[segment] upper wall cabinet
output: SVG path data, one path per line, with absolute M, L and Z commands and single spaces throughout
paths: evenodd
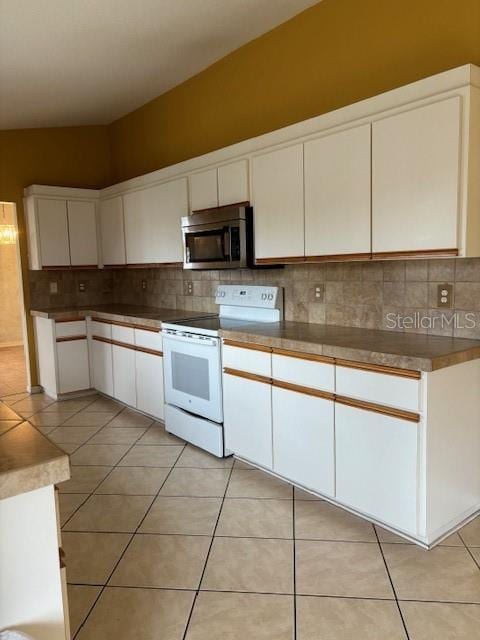
M 329 135 L 307 142 L 304 149 L 305 177 L 305 253 L 307 257 L 346 254 L 354 255 L 359 257 L 368 256 L 371 250 L 371 199 L 371 128 L 369 124 Z
M 372 143 L 373 169 L 372 249 L 374 253 L 440 250 L 458 249 L 460 156 L 460 97 L 456 96 L 439 102 L 411 110 L 374 122 Z
M 248 160 L 240 160 L 189 176 L 190 204 L 190 210 L 194 211 L 241 202 L 249 201 L 248 176 Z
M 99 215 L 102 257 L 102 262 L 104 266 L 117 265 L 126 265 L 125 238 L 123 206 L 123 200 L 121 195 L 100 201 Z
M 255 252 L 257 260 L 274 260 L 279 257 L 296 257 L 304 255 L 304 197 L 303 174 L 303 144 L 298 144 L 293 146 L 276 150 L 254 157 L 252 161 L 252 183 L 255 231 Z
M 36 270 L 44 268 L 93 267 L 98 266 L 97 225 L 96 210 L 96 194 L 91 200 L 61 197 L 44 197 L 40 195 L 27 195 L 25 205 L 29 245 L 29 254 L 30 268 Z M 39 188 L 32 186 L 32 191 Z
M 158 185 L 125 194 L 124 199 L 124 206 L 126 257 L 128 264 L 164 263 L 179 262 L 183 261 L 183 254 L 180 219 L 188 210 L 187 182 L 185 177 Z

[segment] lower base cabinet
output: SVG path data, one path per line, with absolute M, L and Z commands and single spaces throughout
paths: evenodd
M 280 388 L 273 386 L 272 391 L 273 441 L 273 470 L 280 475 L 294 480 L 307 488 L 333 497 L 335 493 L 335 468 L 334 401 Z
M 112 345 L 108 343 L 93 339 L 91 343 L 92 381 L 92 386 L 97 390 L 112 397 L 114 393 L 113 372 L 113 362 Z
M 164 419 L 164 401 L 163 378 L 163 357 L 159 355 L 137 351 L 135 353 L 136 381 L 136 409 L 162 420 Z
M 336 457 L 336 499 L 341 502 L 413 535 L 417 535 L 417 446 L 418 424 L 386 415 L 335 403 Z
M 58 384 L 58 393 L 67 393 L 89 389 L 91 385 L 89 364 L 88 343 L 86 336 L 81 339 L 72 339 L 62 342 L 57 342 Z
M 125 404 L 136 407 L 136 385 L 135 362 L 135 350 L 132 348 L 115 345 L 112 346 L 113 378 L 113 396 L 117 399 Z
M 266 468 L 272 469 L 272 421 L 271 384 L 224 373 L 223 380 L 225 447 L 237 455 Z

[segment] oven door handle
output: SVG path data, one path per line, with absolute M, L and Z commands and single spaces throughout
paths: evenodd
M 214 338 L 204 337 L 206 338 L 193 338 L 176 334 L 166 333 L 168 332 L 163 332 L 164 348 L 165 346 L 165 342 L 172 341 L 176 342 L 180 342 L 192 344 L 200 346 L 204 346 L 215 347 L 218 343 L 218 339 Z

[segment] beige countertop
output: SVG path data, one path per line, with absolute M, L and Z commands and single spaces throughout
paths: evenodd
M 480 358 L 480 341 L 468 339 L 400 332 L 308 323 L 288 322 L 279 323 L 249 323 L 220 330 L 222 337 L 236 341 L 254 343 L 266 346 L 362 362 L 378 364 L 420 371 L 431 371 L 474 359 Z
M 10 409 L 0 402 L 0 500 L 11 497 L 46 486 L 62 482 L 70 478 L 69 456 L 53 443 L 32 425 L 18 416 Z
M 162 321 L 165 322 L 176 320 L 184 320 L 192 318 L 205 317 L 211 316 L 213 314 L 177 309 L 162 308 L 122 304 L 111 304 L 107 305 L 103 305 L 76 307 L 60 307 L 48 309 L 35 309 L 30 311 L 32 316 L 58 320 L 65 320 L 88 316 L 120 322 L 141 324 L 145 326 L 160 328 Z

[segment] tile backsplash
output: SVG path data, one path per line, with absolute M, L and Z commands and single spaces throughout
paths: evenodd
M 48 307 L 119 302 L 160 307 L 191 309 L 195 311 L 215 312 L 214 293 L 218 283 L 247 284 L 264 284 L 282 286 L 285 291 L 285 319 L 299 321 L 464 337 L 480 338 L 480 258 L 470 258 L 369 262 L 344 262 L 314 265 L 289 265 L 282 269 L 207 271 L 185 271 L 178 267 L 170 267 L 89 271 L 30 271 L 30 280 L 32 307 Z M 453 285 L 453 304 L 451 309 L 439 308 L 437 304 L 437 287 L 445 282 Z M 185 295 L 185 281 L 193 281 L 193 295 Z M 58 294 L 49 294 L 51 281 L 57 281 Z M 319 299 L 314 296 L 317 285 L 324 294 Z M 86 287 L 84 294 L 79 292 L 79 282 L 84 282 Z M 142 289 L 142 281 L 146 282 L 146 289 Z

